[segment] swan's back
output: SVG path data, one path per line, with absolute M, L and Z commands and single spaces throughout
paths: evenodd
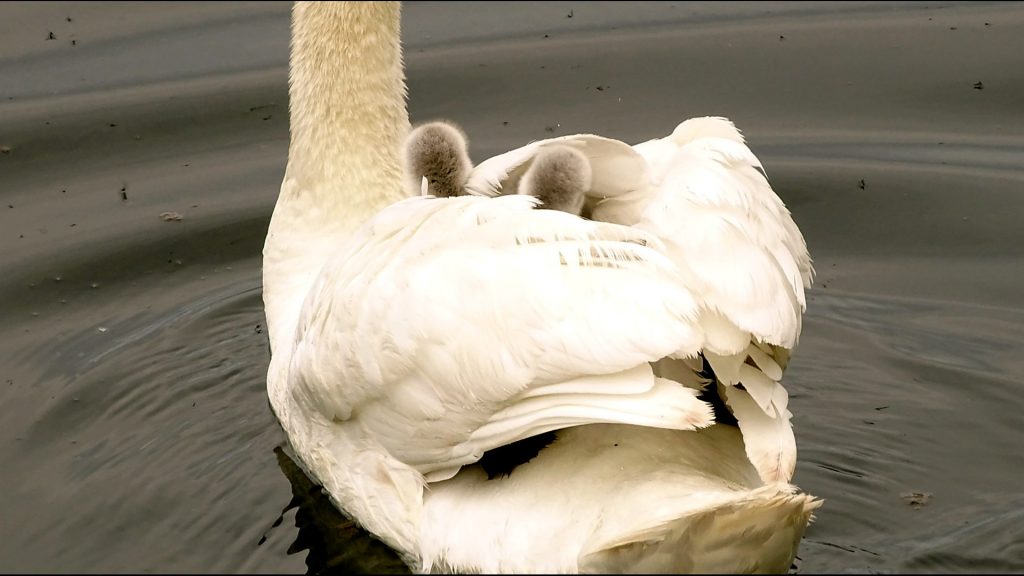
M 323 270 L 307 296 L 296 332 L 289 377 L 293 397 L 343 431 L 358 427 L 393 457 L 435 480 L 455 474 L 460 466 L 477 461 L 486 450 L 550 430 L 592 422 L 623 421 L 688 429 L 710 423 L 710 408 L 695 399 L 695 391 L 657 379 L 648 363 L 675 352 L 695 354 L 701 335 L 686 319 L 695 315 L 694 302 L 685 287 L 673 279 L 670 264 L 649 245 L 654 240 L 630 228 L 585 221 L 562 212 L 533 210 L 537 200 L 524 195 L 493 199 L 471 197 L 410 199 L 378 213 Z

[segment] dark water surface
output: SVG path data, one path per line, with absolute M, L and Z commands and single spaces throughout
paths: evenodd
M 738 123 L 807 237 L 818 272 L 800 346 L 787 374 L 800 455 L 795 483 L 826 501 L 800 548 L 802 572 L 914 571 L 919 572 L 1024 571 L 1024 215 L 1024 3 L 650 3 L 556 2 L 507 5 L 416 3 L 406 6 L 404 27 L 412 120 L 450 117 L 466 128 L 475 160 L 548 136 L 592 131 L 632 142 L 667 135 L 682 119 L 699 115 L 726 115 Z M 0 435 L 0 572 L 301 572 L 329 567 L 394 570 L 395 562 L 338 516 L 276 450 L 284 439 L 267 406 L 264 381 L 268 356 L 260 289 L 261 247 L 287 157 L 287 3 L 74 3 L 0 3 Z

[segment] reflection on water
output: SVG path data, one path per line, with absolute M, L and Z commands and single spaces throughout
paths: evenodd
M 820 4 L 808 9 L 730 3 L 723 18 L 704 17 L 715 6 L 656 2 L 625 10 L 576 2 L 572 21 L 557 3 L 469 14 L 459 5 L 422 3 L 408 8 L 410 107 L 414 120 L 449 116 L 467 129 L 476 160 L 537 138 L 588 130 L 634 141 L 664 134 L 691 115 L 722 114 L 737 120 L 808 239 L 818 272 L 800 344 L 786 375 L 800 456 L 795 482 L 825 502 L 800 549 L 798 567 L 803 572 L 1024 572 L 1023 414 L 1024 294 L 1024 128 L 1019 121 L 1024 89 L 1018 73 L 1024 18 L 1023 5 Z M 128 11 L 102 4 L 0 4 L 0 431 L 0 566 L 10 572 L 404 572 L 393 552 L 346 520 L 291 462 L 266 400 L 267 345 L 260 289 L 260 253 L 284 166 L 287 144 L 286 84 L 287 6 L 162 4 Z M 445 43 L 452 22 L 474 22 L 466 44 Z M 512 21 L 501 44 L 478 40 L 502 19 Z M 927 503 L 910 506 L 903 494 L 930 493 Z M 231 48 L 208 60 L 206 52 L 226 40 Z M 166 210 L 183 214 L 180 222 L 159 219 Z M 645 28 L 652 21 L 684 24 Z
M 287 554 L 293 554 L 308 550 L 305 560 L 308 574 L 335 573 L 339 574 L 354 573 L 378 574 L 409 573 L 408 568 L 391 549 L 362 530 L 334 507 L 320 486 L 313 484 L 305 474 L 280 446 L 274 449 L 281 470 L 291 483 L 293 497 L 286 510 L 296 507 L 295 524 L 298 530 L 293 543 L 288 547 Z M 280 525 L 284 512 L 273 525 Z

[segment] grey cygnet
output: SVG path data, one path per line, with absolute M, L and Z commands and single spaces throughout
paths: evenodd
M 590 164 L 585 155 L 572 147 L 563 145 L 547 146 L 539 151 L 532 164 L 523 177 L 517 193 L 535 196 L 543 202 L 541 208 L 558 210 L 580 216 L 585 200 L 585 192 L 591 188 L 592 172 Z
M 410 132 L 405 143 L 405 164 L 406 174 L 414 191 L 421 191 L 422 179 L 426 178 L 427 189 L 426 194 L 441 198 L 461 195 L 469 178 L 473 165 L 469 157 L 467 139 L 464 132 L 457 126 L 445 121 L 435 121 L 421 125 Z

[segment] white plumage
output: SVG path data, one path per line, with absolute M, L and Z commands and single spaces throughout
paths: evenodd
M 397 6 L 392 3 L 297 3 L 294 9 L 291 72 L 292 133 L 288 167 L 264 248 L 264 292 L 272 350 L 267 393 L 299 462 L 346 513 L 401 553 L 413 569 L 470 572 L 677 571 L 717 572 L 786 571 L 817 501 L 789 484 L 796 456 L 785 389 L 778 383 L 797 338 L 811 271 L 804 240 L 735 129 L 724 119 L 696 119 L 682 123 L 670 137 L 634 146 L 588 134 L 538 142 L 484 162 L 469 175 L 470 196 L 405 198 L 399 151 L 409 128 L 405 107 Z M 537 199 L 513 194 L 538 151 L 552 143 L 577 149 L 589 161 L 588 220 L 563 212 L 534 209 Z M 555 429 L 557 440 L 506 477 L 489 479 L 477 462 L 487 450 Z M 713 423 L 713 409 L 697 396 L 707 387 L 701 353 L 715 370 L 717 389 L 741 428 Z
M 813 273 L 806 245 L 788 210 L 770 187 L 758 161 L 731 122 L 723 118 L 694 118 L 680 124 L 670 136 L 629 147 L 624 143 L 591 135 L 568 136 L 536 142 L 479 164 L 466 185 L 473 194 L 492 196 L 511 193 L 539 150 L 549 146 L 573 146 L 585 154 L 600 175 L 590 192 L 592 219 L 630 226 L 660 239 L 659 248 L 676 265 L 683 282 L 701 305 L 696 325 L 705 338 L 699 347 L 726 388 L 721 394 L 743 430 L 747 453 L 766 482 L 789 481 L 796 463 L 796 445 L 789 422 L 788 395 L 780 383 L 783 367 L 798 339 L 806 303 L 804 289 L 810 287 Z
M 681 429 L 711 424 L 710 410 L 685 387 L 657 383 L 648 363 L 671 354 L 696 355 L 700 341 L 694 300 L 661 254 L 649 246 L 647 235 L 621 227 L 586 221 L 550 211 L 534 211 L 532 197 L 510 196 L 493 200 L 476 197 L 411 199 L 390 207 L 354 238 L 355 254 L 343 252 L 325 266 L 305 304 L 296 335 L 291 374 L 301 400 L 334 421 L 357 423 L 393 456 L 436 481 L 452 476 L 460 466 L 477 461 L 486 450 L 546 431 L 592 422 L 617 422 Z

